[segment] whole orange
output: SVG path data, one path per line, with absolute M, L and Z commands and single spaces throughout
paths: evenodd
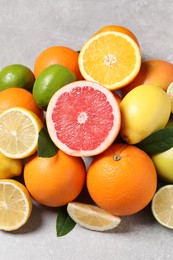
M 80 72 L 78 64 L 78 59 L 79 53 L 74 50 L 68 47 L 62 46 L 52 46 L 42 51 L 36 59 L 34 66 L 34 73 L 35 77 L 39 77 L 38 76 L 43 70 L 51 65 L 58 64 L 62 65 L 70 70 L 77 76 L 78 80 L 83 79 L 83 78 Z
M 33 199 L 39 203 L 47 206 L 56 207 L 62 206 L 75 199 L 80 193 L 84 185 L 85 181 L 86 171 L 84 162 L 81 157 L 73 157 L 66 154 L 59 149 L 57 153 L 54 157 L 46 158 L 38 157 L 36 154 L 29 159 L 26 163 L 24 167 L 24 178 L 25 184 Z
M 129 29 L 126 27 L 118 25 L 107 25 L 103 27 L 95 33 L 95 35 L 102 32 L 107 31 L 115 31 L 123 33 L 131 37 L 137 44 L 139 47 L 139 43 L 137 38 L 133 32 Z
M 129 215 L 133 214 L 143 209 L 151 200 L 156 190 L 157 182 L 157 176 L 155 168 L 153 163 L 149 156 L 145 152 L 134 146 L 118 143 L 111 146 L 104 152 L 100 155 L 96 156 L 89 167 L 87 175 L 87 188 L 91 197 L 97 205 L 111 213 L 118 216 Z
M 43 121 L 44 119 L 44 115 L 43 110 L 40 109 L 37 105 L 34 99 L 32 94 L 28 91 L 22 88 L 10 88 L 0 92 L 0 113 L 1 113 L 5 110 L 14 107 L 22 107 L 29 110 L 33 112 Z
M 131 90 L 137 86 L 145 84 L 152 84 L 157 85 L 164 89 L 166 91 L 169 85 L 173 80 L 173 64 L 169 62 L 162 60 L 143 60 L 141 63 L 141 67 L 139 72 L 135 79 L 128 85 L 123 88 L 122 91 L 124 97 L 130 90 Z

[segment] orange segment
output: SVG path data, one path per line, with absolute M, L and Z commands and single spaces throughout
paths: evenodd
M 111 90 L 119 89 L 128 84 L 135 78 L 139 71 L 141 63 L 141 56 L 139 47 L 133 39 L 124 33 L 112 31 L 102 32 L 94 36 L 89 40 L 85 44 L 81 50 L 79 57 L 79 64 L 80 70 L 83 76 L 87 80 L 94 81 L 99 83 Z

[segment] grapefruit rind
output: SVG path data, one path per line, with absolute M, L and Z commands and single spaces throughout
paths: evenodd
M 75 156 L 86 157 L 93 156 L 102 152 L 108 148 L 113 142 L 117 136 L 119 132 L 120 128 L 121 118 L 119 106 L 112 92 L 103 86 L 97 83 L 83 80 L 82 81 L 78 81 L 68 84 L 62 88 L 57 91 L 52 97 L 48 105 L 46 116 L 46 121 L 47 127 L 50 137 L 57 147 L 66 153 L 70 155 Z M 55 124 L 52 119 L 52 114 L 57 103 L 58 98 L 63 94 L 67 92 L 67 93 L 74 89 L 74 88 L 78 87 L 82 88 L 86 86 L 99 91 L 105 95 L 111 107 L 112 111 L 112 119 L 113 117 L 112 127 L 104 141 L 99 144 L 95 149 L 86 149 L 88 150 L 81 149 L 75 150 L 77 149 L 72 149 L 58 138 L 57 135 L 55 128 Z M 88 103 L 87 105 L 89 106 L 96 101 L 92 99 L 92 95 L 91 98 Z M 98 133 L 97 131 L 97 136 L 99 136 L 99 132 L 101 134 L 102 129 L 99 129 Z M 87 140 L 88 136 L 86 131 L 85 134 L 85 140 Z M 75 110 L 77 108 L 75 107 L 71 107 L 71 111 Z M 66 106 L 70 107 L 70 104 L 67 103 Z M 73 140 L 74 143 L 77 140 Z M 65 135 L 65 131 L 63 134 Z M 74 138 L 72 137 L 70 136 L 70 138 Z M 78 136 L 75 137 L 78 138 Z

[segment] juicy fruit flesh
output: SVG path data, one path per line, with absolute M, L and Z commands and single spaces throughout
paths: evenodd
M 165 185 L 167 186 L 163 186 L 155 195 L 152 201 L 152 211 L 157 221 L 161 224 L 169 228 L 173 229 L 173 189 L 173 185 Z
M 116 82 L 120 82 L 124 78 L 128 76 L 133 69 L 134 65 L 131 61 L 136 60 L 135 53 L 130 51 L 131 47 L 131 43 L 130 45 L 126 40 L 121 37 L 115 37 L 113 34 L 111 40 L 114 45 L 117 40 L 120 43 L 118 44 L 115 49 L 113 46 L 110 48 L 110 46 L 104 43 L 111 39 L 109 35 L 108 34 L 109 38 L 104 36 L 104 42 L 100 41 L 100 52 L 102 52 L 102 59 L 98 60 L 97 54 L 97 52 L 95 56 L 93 56 L 93 51 L 90 49 L 98 48 L 98 42 L 94 44 L 93 42 L 92 46 L 86 51 L 84 58 L 86 73 L 91 75 L 89 76 L 95 80 L 96 80 L 104 85 L 111 85 L 115 83 Z M 121 49 L 123 45 L 126 45 L 128 55 L 125 58 L 119 54 L 123 51 Z M 121 70 L 121 74 L 115 72 L 118 68 L 120 65 L 120 63 L 123 70 Z M 89 59 L 85 61 L 85 55 L 90 58 Z M 94 58 L 96 61 L 97 59 L 97 63 L 95 62 L 93 63 Z M 102 73 L 99 73 L 101 69 Z M 112 53 L 112 49 L 114 49 L 114 50 Z M 129 63 L 127 67 L 127 62 Z M 109 48 L 110 50 L 111 49 L 111 54 L 110 52 Z M 104 49 L 103 47 L 104 44 Z M 89 56 L 92 55 L 91 57 Z M 98 71 L 97 69 L 98 66 Z
M 25 224 L 29 217 L 32 209 L 32 203 L 29 194 L 26 189 L 21 183 L 17 184 L 17 182 L 13 180 L 12 181 L 4 179 L 0 183 L 0 213 L 1 217 L 0 224 L 0 229 L 3 230 L 9 231 L 17 229 L 23 225 L 24 224 Z
M 106 96 L 102 93 L 89 87 L 79 88 L 81 87 L 76 87 L 69 93 L 64 93 L 58 98 L 57 103 L 52 115 L 52 119 L 55 123 L 55 128 L 58 139 L 60 139 L 62 143 L 65 143 L 70 149 L 77 150 L 92 150 L 99 146 L 98 145 L 104 141 L 109 132 L 112 128 L 113 124 L 113 119 L 112 108 L 109 103 L 106 99 Z M 93 104 L 90 100 L 91 94 L 93 97 Z M 100 107 L 100 101 L 102 100 L 103 105 L 104 106 Z M 71 106 L 67 106 L 68 102 Z M 72 140 L 76 140 L 75 142 Z
M 114 216 L 106 211 L 96 206 L 88 204 L 76 202 L 70 202 L 72 203 L 68 203 L 67 210 L 72 219 L 77 223 L 82 226 L 89 229 L 99 231 L 103 231 L 112 229 L 119 225 L 120 221 L 122 220 L 118 217 Z
M 41 128 L 42 127 L 42 123 L 38 117 L 35 114 L 28 110 L 18 107 L 14 107 L 16 108 L 9 109 L 3 112 L 0 117 L 1 117 L 0 128 L 0 149 L 2 153 L 8 157 L 13 158 L 24 158 L 35 152 L 37 147 L 38 132 Z
M 133 39 L 127 35 L 123 33 L 119 32 L 107 31 L 109 32 L 102 32 L 96 35 L 89 40 L 83 47 L 80 53 L 79 58 L 79 64 L 81 72 L 84 78 L 88 80 L 97 82 L 103 85 L 112 90 L 120 88 L 126 85 L 133 80 L 133 79 L 137 74 L 140 68 L 141 60 L 141 56 L 139 47 Z
M 100 153 L 109 147 L 116 138 L 119 132 L 121 119 L 119 106 L 118 102 L 111 91 L 97 83 L 83 80 L 71 83 L 58 90 L 53 96 L 50 101 L 47 109 L 46 118 L 47 127 L 50 137 L 57 147 L 66 153 L 73 156 L 92 156 Z

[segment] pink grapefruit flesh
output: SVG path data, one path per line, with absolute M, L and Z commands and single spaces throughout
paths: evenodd
M 71 83 L 58 90 L 52 97 L 48 105 L 46 116 L 46 122 L 48 131 L 51 138 L 57 147 L 66 153 L 73 156 L 93 156 L 102 152 L 108 148 L 113 143 L 119 132 L 120 128 L 120 122 L 121 120 L 119 106 L 112 92 L 101 85 L 97 83 L 82 80 Z

